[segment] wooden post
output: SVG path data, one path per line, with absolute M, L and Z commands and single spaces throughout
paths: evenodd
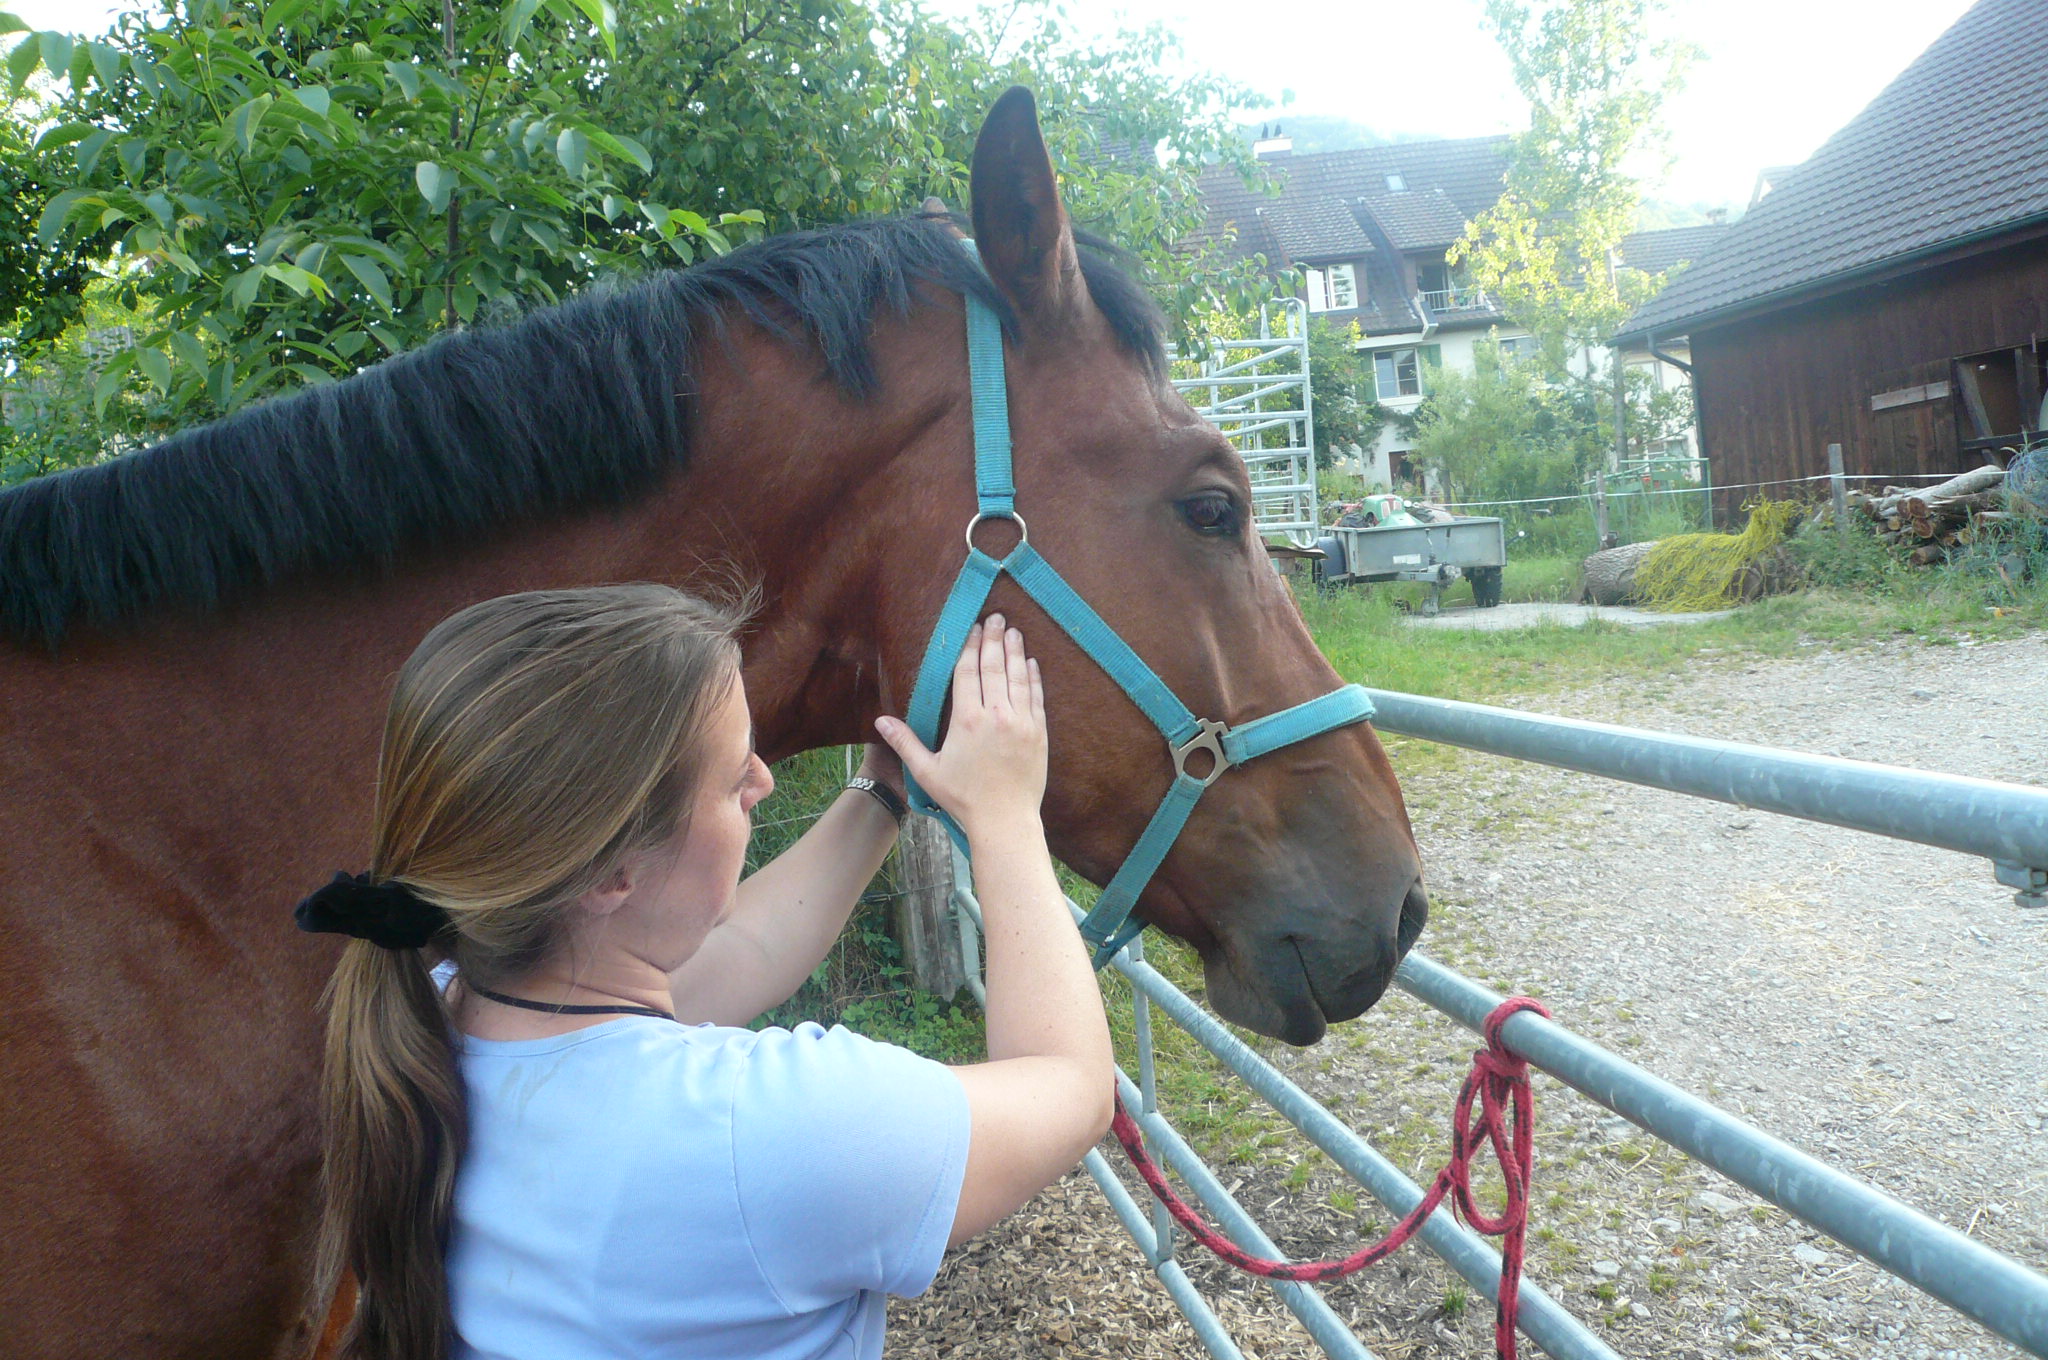
M 1833 517 L 1838 534 L 1847 535 L 1848 527 L 1843 449 L 1841 443 L 1831 443 L 1827 446 Z
M 942 826 L 932 817 L 913 815 L 905 818 L 897 848 L 897 871 L 904 892 L 895 900 L 891 926 L 913 987 L 950 1000 L 965 983 L 958 932 L 952 913 L 953 865 L 951 842 Z

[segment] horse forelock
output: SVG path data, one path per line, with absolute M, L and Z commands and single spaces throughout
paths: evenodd
M 736 318 L 808 345 L 839 388 L 862 399 L 879 389 L 870 340 L 879 315 L 908 316 L 919 282 L 983 298 L 1012 326 L 1005 302 L 942 222 L 888 218 L 772 237 L 696 266 L 590 292 L 511 322 L 448 334 L 339 382 L 277 397 L 137 452 L 0 490 L 0 635 L 57 648 L 75 625 L 116 626 L 172 605 L 205 610 L 296 573 L 358 573 L 386 568 L 426 545 L 480 539 L 534 517 L 630 503 L 686 463 L 695 347 Z M 1082 254 L 1084 276 L 1117 341 L 1153 368 L 1163 367 L 1163 322 L 1155 304 L 1109 248 L 1091 239 Z

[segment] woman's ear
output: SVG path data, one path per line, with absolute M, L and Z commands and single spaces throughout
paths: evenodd
M 630 898 L 645 867 L 639 855 L 627 855 L 601 883 L 581 893 L 576 903 L 577 908 L 595 917 L 604 917 L 613 913 Z

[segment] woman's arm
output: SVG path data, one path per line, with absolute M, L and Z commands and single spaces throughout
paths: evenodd
M 1075 1165 L 1109 1128 L 1114 1070 L 1113 1055 L 1099 988 L 1054 876 L 1040 818 L 1046 774 L 1044 695 L 1036 664 L 1026 659 L 1021 635 L 994 615 L 970 640 L 954 673 L 951 723 L 941 751 L 935 756 L 901 722 L 886 718 L 877 725 L 923 788 L 952 813 L 967 835 L 986 929 L 987 1063 L 954 1069 L 968 1094 L 971 1124 L 968 1162 L 950 1239 L 955 1245 L 999 1221 Z
M 827 954 L 896 839 L 896 821 L 874 796 L 855 790 L 844 791 L 798 841 L 739 885 L 732 914 L 708 934 L 695 954 L 669 977 L 676 1016 L 684 1021 L 742 1025 L 790 997 Z M 869 751 L 860 772 L 898 788 L 901 770 L 887 751 Z

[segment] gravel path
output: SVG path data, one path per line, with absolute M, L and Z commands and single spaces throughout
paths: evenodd
M 1563 1023 L 2036 1268 L 2048 1270 L 2048 912 L 2020 910 L 1980 860 L 1486 756 L 1394 743 L 1438 908 L 1422 948 L 1472 976 L 1545 998 Z M 2022 1353 L 1545 1078 L 1538 1081 L 1538 1171 L 1529 1275 L 1631 1357 L 1855 1357 L 1859 1360 L 2008 1360 Z M 1606 680 L 1521 705 L 1535 710 L 2034 784 L 2048 784 L 2048 635 L 2010 642 L 1811 652 L 1783 660 L 1705 654 L 1679 676 Z M 1090 1284 L 1059 1250 L 1018 1250 L 1013 1226 L 949 1268 L 926 1301 L 897 1309 L 892 1355 L 1194 1355 L 1200 1352 L 1150 1277 L 1094 1265 Z M 1397 995 L 1310 1051 L 1266 1051 L 1421 1181 L 1433 1172 L 1471 1036 Z M 1490 1310 L 1427 1254 L 1407 1254 L 1328 1295 L 1385 1358 L 1490 1355 Z M 1288 1142 L 1223 1169 L 1284 1247 L 1300 1256 L 1337 1251 L 1386 1226 L 1315 1153 Z M 1192 1271 L 1254 1355 L 1313 1354 L 1292 1322 L 1239 1279 L 1199 1264 Z M 1070 1183 L 1031 1214 L 1102 1251 L 1116 1228 L 1097 1197 Z M 1008 1310 L 963 1328 L 968 1296 Z M 948 1293 L 971 1267 L 974 1289 Z

